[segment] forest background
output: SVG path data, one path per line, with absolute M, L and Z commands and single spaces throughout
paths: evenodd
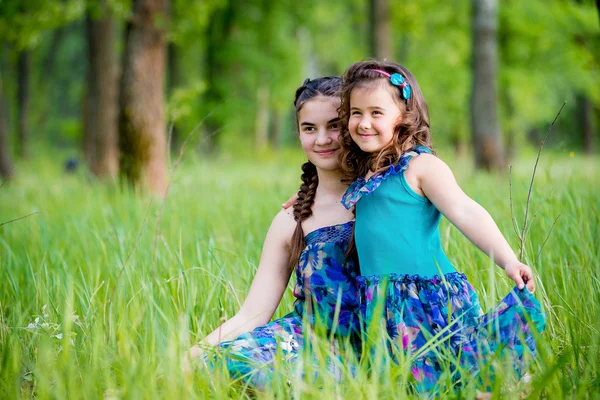
M 600 256 L 598 142 L 600 127 L 600 0 L 458 0 L 452 1 L 328 0 L 216 0 L 194 1 L 172 0 L 0 0 L 0 172 L 3 182 L 0 192 L 0 389 L 10 395 L 50 397 L 105 396 L 162 397 L 174 393 L 190 397 L 227 390 L 234 397 L 247 395 L 228 380 L 197 376 L 192 385 L 179 375 L 179 354 L 239 308 L 256 268 L 264 235 L 281 202 L 297 190 L 303 156 L 298 145 L 293 104 L 294 91 L 307 78 L 341 74 L 351 63 L 371 57 L 398 61 L 415 73 L 429 105 L 433 138 L 438 154 L 451 165 L 462 188 L 490 211 L 517 252 L 539 274 L 539 297 L 550 316 L 531 384 L 524 395 L 600 396 L 598 381 L 600 298 Z M 441 230 L 445 249 L 478 290 L 484 306 L 492 306 L 511 284 L 444 220 Z M 318 392 L 300 388 L 295 397 L 397 395 L 398 387 L 360 376 L 344 385 L 327 385 Z M 530 181 L 538 150 L 552 121 L 566 102 L 545 144 L 533 189 Z M 287 292 L 276 315 L 289 311 L 294 298 Z M 506 386 L 501 379 L 493 391 L 515 394 L 521 387 Z

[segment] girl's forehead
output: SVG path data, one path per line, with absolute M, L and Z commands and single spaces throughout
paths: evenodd
M 314 103 L 314 102 L 329 103 L 335 104 L 340 102 L 341 99 L 339 97 L 335 97 L 319 95 L 306 101 L 305 104 Z
M 318 96 L 305 102 L 298 113 L 299 119 L 309 119 L 322 117 L 326 118 L 332 115 L 337 115 L 339 106 L 341 101 L 339 97 L 335 97 Z
M 300 113 L 308 109 L 312 111 L 320 109 L 332 107 L 337 109 L 339 107 L 341 100 L 339 97 L 334 97 L 318 96 L 306 101 L 301 108 Z
M 379 80 L 362 83 L 353 88 L 350 94 L 350 101 L 372 100 L 383 101 L 393 101 L 397 104 L 393 90 L 397 89 L 382 79 L 377 79 Z

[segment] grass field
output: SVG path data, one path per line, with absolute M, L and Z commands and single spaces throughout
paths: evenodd
M 0 223 L 35 212 L 39 213 L 0 227 L 0 396 L 4 398 L 199 398 L 248 397 L 248 392 L 224 376 L 201 371 L 189 378 L 180 373 L 180 354 L 237 310 L 249 287 L 258 262 L 265 233 L 280 204 L 297 189 L 302 156 L 298 152 L 265 157 L 260 161 L 232 157 L 202 162 L 190 154 L 176 171 L 165 205 L 159 201 L 95 182 L 82 172 L 68 176 L 61 170 L 62 153 L 39 157 L 27 164 L 17 164 L 17 180 L 0 188 Z M 533 378 L 529 385 L 512 385 L 499 378 L 493 393 L 510 398 L 600 398 L 600 173 L 598 159 L 549 152 L 542 155 L 529 212 L 532 220 L 525 248 L 526 262 L 533 266 L 539 278 L 536 295 L 547 309 L 548 327 L 539 342 L 539 355 L 531 371 Z M 486 310 L 512 289 L 510 280 L 445 220 L 440 229 L 443 244 L 452 262 L 470 278 Z M 452 160 L 450 151 L 439 154 L 451 165 L 463 189 L 489 211 L 516 250 L 520 245 L 511 222 L 508 176 L 473 173 L 468 160 Z M 291 390 L 296 398 L 402 398 L 403 386 L 392 379 L 359 371 L 355 379 L 345 379 L 341 384 L 325 379 L 320 386 L 295 384 Z M 531 151 L 516 161 L 513 170 L 513 200 L 517 223 L 521 228 L 535 153 Z M 282 316 L 292 309 L 293 297 L 289 289 L 275 316 Z M 471 397 L 478 388 L 471 387 L 455 396 Z M 279 399 L 290 394 L 280 391 Z M 257 396 L 273 397 L 273 392 Z

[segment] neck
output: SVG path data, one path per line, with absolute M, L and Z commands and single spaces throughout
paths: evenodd
M 332 171 L 328 171 L 317 169 L 317 172 L 319 180 L 317 192 L 320 196 L 326 196 L 330 195 L 335 197 L 339 200 L 346 190 L 348 186 L 341 182 L 341 176 L 339 170 Z

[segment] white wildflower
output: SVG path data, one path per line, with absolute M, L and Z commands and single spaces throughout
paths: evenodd
M 62 340 L 63 336 L 63 335 L 64 334 L 60 333 L 54 336 L 54 337 L 58 339 L 58 340 Z

